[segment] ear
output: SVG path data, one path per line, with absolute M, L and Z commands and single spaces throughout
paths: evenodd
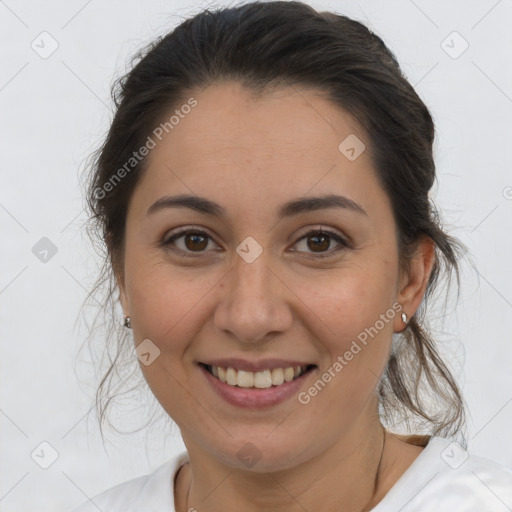
M 114 271 L 114 275 L 117 286 L 119 290 L 119 298 L 122 308 L 124 316 L 130 316 L 130 312 L 129 303 L 127 296 L 126 289 L 125 280 L 122 272 L 118 271 Z
M 400 314 L 395 317 L 394 327 L 396 332 L 400 332 L 404 330 L 406 326 L 401 317 L 402 312 L 406 314 L 408 320 L 413 316 L 419 307 L 423 299 L 435 261 L 435 245 L 432 239 L 425 234 L 420 240 L 412 258 L 409 262 L 408 268 L 401 279 L 397 300 L 402 306 Z
M 119 291 L 119 298 L 123 311 L 124 316 L 127 317 L 131 316 L 130 313 L 129 309 L 128 302 L 124 286 L 122 288 L 118 283 Z

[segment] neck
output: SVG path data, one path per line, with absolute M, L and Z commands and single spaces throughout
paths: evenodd
M 235 469 L 219 462 L 195 444 L 185 441 L 190 460 L 180 475 L 180 483 L 176 485 L 177 492 L 176 507 L 177 512 L 194 510 L 205 512 L 232 512 L 242 510 L 248 512 L 270 510 L 277 512 L 295 510 L 351 511 L 358 512 L 371 509 L 375 504 L 376 496 L 383 494 L 379 484 L 383 469 L 386 465 L 383 443 L 383 429 L 377 417 L 365 426 L 358 425 L 337 440 L 326 450 L 305 462 L 286 470 L 262 473 L 246 470 Z

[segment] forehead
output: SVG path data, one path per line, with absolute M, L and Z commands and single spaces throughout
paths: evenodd
M 350 134 L 356 134 L 361 138 L 366 138 L 353 118 L 329 101 L 324 92 L 293 87 L 280 88 L 269 93 L 257 96 L 236 82 L 214 83 L 202 91 L 192 91 L 190 96 L 195 98 L 197 105 L 172 129 L 166 145 L 161 145 L 152 152 L 151 158 L 156 159 L 160 156 L 171 156 L 173 149 L 179 148 L 184 157 L 199 158 L 209 156 L 216 159 L 246 154 L 255 158 L 279 159 L 290 158 L 317 162 L 320 157 L 338 156 L 338 144 Z M 323 152 L 314 151 L 322 148 Z
M 215 196 L 215 200 L 261 201 L 272 196 L 280 204 L 290 197 L 301 197 L 314 188 L 315 194 L 337 192 L 359 196 L 379 192 L 368 149 L 369 143 L 365 134 L 353 118 L 335 105 L 320 91 L 288 87 L 275 90 L 268 94 L 256 96 L 236 82 L 214 83 L 204 90 L 191 91 L 190 95 L 197 103 L 192 109 L 183 109 L 178 122 L 162 136 L 148 156 L 148 168 L 139 186 L 148 197 L 154 198 L 166 189 L 205 196 Z M 367 147 L 356 159 L 350 159 L 339 149 L 345 140 L 363 144 Z M 164 113 L 163 123 L 181 106 L 173 105 L 173 111 Z

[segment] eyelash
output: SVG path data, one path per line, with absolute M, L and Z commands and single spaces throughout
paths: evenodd
M 300 238 L 296 243 L 313 235 L 327 235 L 334 240 L 339 243 L 341 247 L 322 253 L 308 253 L 317 258 L 324 258 L 332 256 L 340 251 L 344 249 L 351 248 L 351 244 L 337 233 L 327 230 L 317 229 L 308 232 Z M 186 228 L 174 234 L 170 237 L 163 240 L 161 246 L 185 257 L 198 257 L 206 251 L 197 251 L 194 255 L 193 251 L 184 251 L 180 249 L 170 248 L 176 240 L 188 234 L 203 235 L 214 241 L 205 231 Z

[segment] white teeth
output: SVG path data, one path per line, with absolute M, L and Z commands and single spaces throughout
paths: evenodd
M 296 367 L 278 368 L 255 372 L 251 372 L 242 370 L 237 370 L 231 367 L 226 368 L 214 366 L 210 366 L 212 374 L 224 383 L 234 386 L 249 388 L 253 387 L 261 389 L 269 388 L 272 386 L 277 386 L 286 382 L 290 382 L 306 371 L 306 366 L 302 367 L 298 366 Z
M 240 370 L 237 373 L 237 385 L 240 387 L 253 387 L 254 385 L 254 375 L 252 372 L 248 372 Z
M 279 385 L 283 383 L 284 381 L 284 373 L 283 369 L 279 368 L 275 369 L 273 369 L 271 373 L 272 377 L 272 384 L 275 385 Z
M 287 382 L 289 382 L 293 380 L 294 376 L 294 369 L 293 367 L 289 367 L 284 370 L 284 380 Z
M 230 385 L 235 386 L 237 383 L 237 371 L 232 368 L 227 368 L 226 373 L 226 382 Z
M 254 373 L 254 387 L 264 389 L 264 388 L 268 388 L 272 386 L 272 382 L 271 371 L 269 370 L 265 370 L 263 371 L 259 371 Z

